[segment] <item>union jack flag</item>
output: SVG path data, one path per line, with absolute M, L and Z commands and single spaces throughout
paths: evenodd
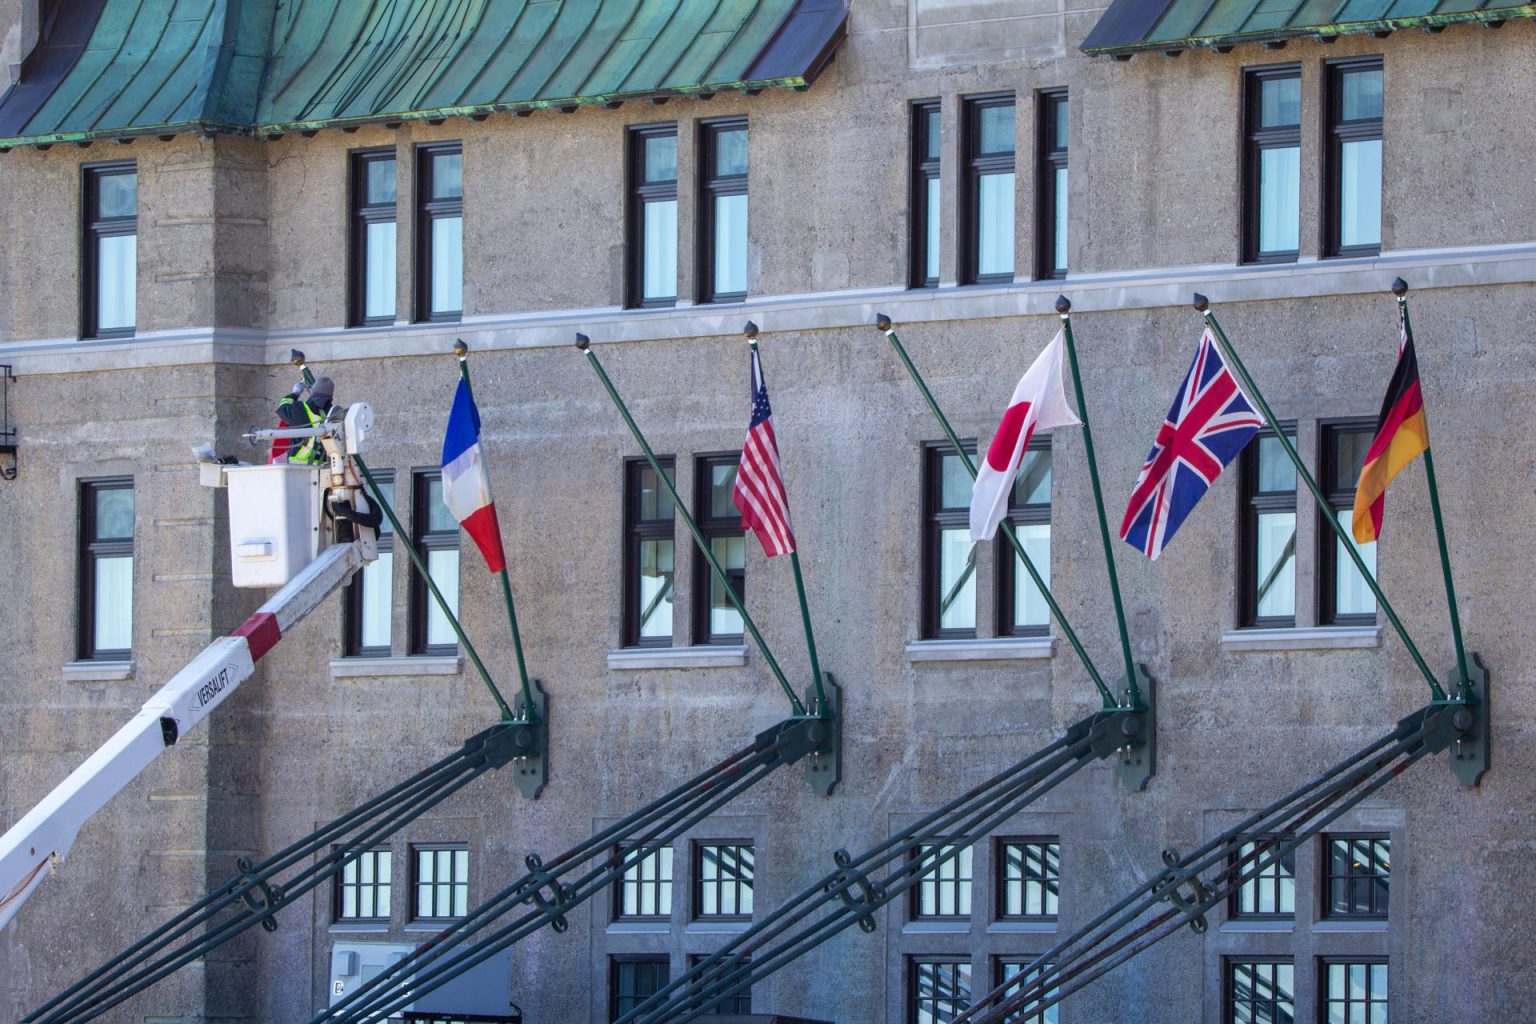
M 1120 537 L 1154 561 L 1202 496 L 1260 428 L 1263 422 L 1218 353 L 1211 329 L 1207 326 L 1187 375 L 1139 475 L 1120 530 Z
M 795 552 L 795 546 L 766 385 L 761 368 L 757 350 L 754 345 L 751 352 L 751 385 L 752 411 L 749 427 L 742 451 L 733 493 L 733 502 L 742 515 L 743 526 L 755 533 L 768 557 Z

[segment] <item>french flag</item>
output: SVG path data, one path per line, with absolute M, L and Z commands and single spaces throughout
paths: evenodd
M 492 573 L 505 571 L 506 563 L 500 530 L 480 443 L 480 417 L 467 383 L 461 379 L 458 385 L 447 426 L 442 453 L 442 475 L 444 500 L 451 513 L 480 549 Z

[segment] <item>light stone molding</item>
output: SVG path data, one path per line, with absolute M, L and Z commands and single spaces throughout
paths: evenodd
M 1042 660 L 1054 657 L 1057 637 L 1037 637 L 916 641 L 907 644 L 903 651 L 909 662 L 966 662 L 989 661 Z
M 1268 652 L 1302 650 L 1331 650 L 1380 648 L 1382 639 L 1382 628 L 1378 626 L 1326 627 L 1228 630 L 1221 634 L 1221 650 L 1228 652 Z
M 701 646 L 692 647 L 640 648 L 610 651 L 607 656 L 608 670 L 623 671 L 665 669 L 684 669 L 738 667 L 745 666 L 747 659 L 747 648 L 743 646 Z
M 419 656 L 376 658 L 372 657 L 351 657 L 332 660 L 329 665 L 332 679 L 351 678 L 378 678 L 444 676 L 458 675 L 462 671 L 464 660 L 462 655 L 444 656 Z
M 134 676 L 135 664 L 131 659 L 126 661 L 77 661 L 66 663 L 63 667 L 63 675 L 66 682 L 116 682 L 129 680 Z

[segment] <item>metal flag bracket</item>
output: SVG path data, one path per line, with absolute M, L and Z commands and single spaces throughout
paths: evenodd
M 1137 686 L 1134 692 L 1125 677 L 1118 682 L 1117 689 L 1124 708 L 1119 726 L 1124 742 L 1115 753 L 1114 770 L 1127 792 L 1143 792 L 1156 772 L 1157 757 L 1156 684 L 1144 665 L 1136 665 Z
M 1449 769 L 1463 788 L 1475 788 L 1491 766 L 1491 718 L 1490 675 L 1479 654 L 1468 652 L 1467 681 L 1471 690 L 1471 698 L 1451 714 L 1451 724 L 1456 736 L 1449 744 Z M 1455 685 L 1460 677 L 1459 669 L 1453 668 L 1448 678 L 1448 686 Z
M 824 703 L 819 704 L 814 685 L 807 690 L 806 703 L 817 716 L 809 727 L 811 742 L 815 745 L 807 758 L 805 773 L 807 783 L 817 796 L 830 796 L 841 778 L 843 738 L 842 733 L 841 690 L 830 672 L 823 672 Z
M 529 696 L 515 696 L 514 703 L 517 716 L 511 724 L 513 728 L 511 742 L 515 749 L 516 764 L 513 779 L 518 790 L 527 799 L 537 799 L 547 781 L 549 744 L 548 696 L 539 679 L 535 678 L 529 681 Z

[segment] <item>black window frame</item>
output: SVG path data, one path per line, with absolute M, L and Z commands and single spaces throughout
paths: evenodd
M 652 467 L 645 457 L 629 457 L 624 460 L 624 544 L 622 560 L 622 595 L 623 603 L 622 626 L 622 646 L 628 648 L 663 648 L 673 646 L 672 635 L 661 637 L 642 637 L 639 632 L 642 624 L 640 603 L 640 547 L 645 540 L 669 540 L 673 541 L 674 577 L 671 589 L 672 600 L 676 609 L 676 514 L 671 495 L 662 490 L 657 499 L 674 512 L 668 519 L 640 519 L 641 490 L 640 479 Z M 657 461 L 675 482 L 675 457 L 669 455 L 657 457 Z
M 701 1011 L 703 1016 L 752 1013 L 752 994 L 750 985 L 744 990 L 723 998 Z M 695 984 L 697 988 L 717 982 L 726 965 L 705 973 Z M 688 968 L 692 970 L 698 967 L 707 959 L 709 954 L 689 954 L 687 961 Z M 744 968 L 750 965 L 753 958 L 749 955 L 729 963 L 731 967 Z M 696 1001 L 691 1008 L 696 1008 L 700 1005 Z
M 626 877 L 629 869 L 625 869 L 615 878 L 612 887 L 611 921 L 647 921 L 654 922 L 671 921 L 676 905 L 676 852 L 669 843 L 655 848 L 650 854 L 633 862 L 630 868 L 637 869 L 649 859 L 656 858 L 656 877 L 652 879 Z M 665 912 L 655 914 L 635 913 L 631 914 L 624 911 L 624 899 L 627 887 L 654 887 L 656 906 L 661 906 L 662 885 L 668 885 Z M 615 846 L 613 852 L 613 867 L 617 869 L 638 846 L 632 844 Z M 662 877 L 661 868 L 666 867 L 666 876 Z M 663 852 L 671 853 L 669 857 L 662 857 Z
M 967 921 L 973 916 L 975 908 L 974 844 L 947 843 L 938 838 L 925 840 L 908 854 L 911 860 L 916 861 L 926 856 L 929 851 L 950 849 L 958 851 L 945 862 L 932 864 L 908 891 L 908 920 L 913 921 Z M 924 892 L 930 886 L 934 886 L 935 906 L 943 905 L 938 895 L 941 887 L 952 887 L 957 912 L 953 914 L 923 912 L 922 904 Z M 971 908 L 963 913 L 958 911 L 961 891 L 966 892 L 966 901 Z
M 1240 628 L 1294 628 L 1297 622 L 1295 604 L 1291 616 L 1258 616 L 1257 611 L 1258 589 L 1262 582 L 1256 579 L 1256 568 L 1259 514 L 1267 512 L 1292 512 L 1299 526 L 1299 474 L 1296 480 L 1297 488 L 1287 492 L 1259 492 L 1258 485 L 1261 439 L 1279 436 L 1269 427 L 1263 427 L 1246 446 L 1240 456 L 1239 519 L 1239 534 L 1237 575 L 1238 619 Z M 1297 427 L 1296 421 L 1280 421 L 1281 428 L 1294 445 Z M 1293 548 L 1292 559 L 1294 575 L 1297 555 Z M 1294 544 L 1297 531 L 1292 531 Z
M 1061 842 L 1059 836 L 1036 835 L 998 837 L 994 843 L 994 876 L 995 919 L 999 921 L 1026 921 L 1045 922 L 1058 920 L 1061 885 Z M 1030 885 L 1039 885 L 1042 889 L 1042 907 L 1047 904 L 1049 896 L 1054 896 L 1057 906 L 1056 913 L 1030 914 L 1024 911 L 1014 915 L 1007 912 L 1007 886 L 1014 881 L 1021 886 L 1021 906 L 1027 906 L 1026 894 Z M 1014 846 L 1025 847 L 1044 847 L 1046 852 L 1039 860 L 1042 872 L 1033 876 L 1028 869 L 1029 859 L 1025 860 L 1024 868 L 1017 879 L 1009 877 L 1007 849 Z M 1055 875 L 1051 875 L 1049 871 L 1051 863 L 1049 849 L 1055 848 Z
M 731 914 L 703 912 L 704 890 L 711 885 L 716 888 L 716 906 L 721 905 L 720 895 L 727 886 L 736 888 L 737 907 L 741 906 L 742 891 L 755 892 L 755 843 L 750 839 L 711 839 L 694 841 L 692 845 L 692 868 L 691 903 L 692 919 L 696 921 L 731 921 L 744 922 L 752 920 L 752 912 Z M 751 856 L 745 874 L 736 873 L 726 877 L 726 864 L 718 857 L 716 862 L 720 865 L 720 876 L 714 879 L 704 879 L 705 849 L 718 849 L 747 850 Z M 742 863 L 738 857 L 738 866 Z
M 1260 250 L 1260 153 L 1268 149 L 1301 148 L 1301 119 L 1294 125 L 1269 128 L 1261 127 L 1262 81 L 1282 79 L 1301 79 L 1301 65 L 1296 63 L 1243 68 L 1243 124 L 1241 256 L 1242 262 L 1252 264 L 1295 263 L 1299 258 L 1300 236 L 1297 250 Z M 1298 219 L 1300 197 L 1298 185 Z
M 463 223 L 464 214 L 462 164 L 463 147 L 460 141 L 417 144 L 415 151 L 416 184 L 415 189 L 415 301 L 414 318 L 416 323 L 456 323 L 462 321 L 462 290 L 460 309 L 435 311 L 432 307 L 433 276 L 432 271 L 433 246 L 431 228 L 433 220 L 458 216 Z M 461 160 L 461 187 L 459 196 L 437 199 L 432 197 L 434 162 L 438 156 L 459 155 Z M 461 243 L 461 267 L 464 250 Z
M 1062 199 L 1056 187 L 1056 172 L 1069 167 L 1069 146 L 1056 146 L 1057 129 L 1063 118 L 1068 118 L 1068 88 L 1056 88 L 1037 91 L 1037 193 L 1035 233 L 1036 239 L 1036 280 L 1061 280 L 1068 276 L 1068 265 L 1057 266 L 1055 262 L 1057 204 Z
M 644 275 L 646 246 L 645 225 L 645 206 L 652 202 L 679 201 L 678 177 L 666 181 L 648 182 L 645 175 L 646 141 L 656 138 L 678 138 L 677 122 L 629 126 L 626 133 L 628 186 L 625 308 L 673 308 L 678 300 L 675 286 L 673 296 L 647 299 L 644 294 Z
M 1329 968 L 1335 966 L 1381 966 L 1387 969 L 1389 980 L 1391 972 L 1390 958 L 1386 956 L 1370 956 L 1348 955 L 1344 956 L 1322 956 L 1317 959 L 1317 1020 L 1322 1022 L 1330 1019 L 1328 1014 L 1330 1003 L 1342 1003 L 1344 1008 L 1344 1020 L 1350 1020 L 1349 1009 L 1355 1005 L 1363 1005 L 1365 1009 L 1364 1019 L 1371 1020 L 1370 1008 L 1375 1005 L 1389 1005 L 1389 997 L 1373 998 L 1369 970 L 1366 979 L 1366 999 L 1362 1002 L 1351 997 L 1346 984 L 1346 991 L 1341 999 L 1331 999 Z M 1387 987 L 1390 994 L 1390 979 Z
M 348 155 L 350 196 L 347 324 L 348 328 L 393 325 L 398 313 L 398 154 L 394 146 L 349 151 Z M 396 252 L 396 270 L 392 277 L 397 293 L 395 297 L 396 312 L 386 316 L 367 317 L 367 232 L 369 225 L 378 223 L 397 223 Z M 385 161 L 395 164 L 397 181 L 396 200 L 388 203 L 370 204 L 366 202 L 369 164 Z
M 100 275 L 98 241 L 110 237 L 137 236 L 137 181 L 135 181 L 135 214 L 131 217 L 103 217 L 98 214 L 101 181 L 105 178 L 131 174 L 137 179 L 137 163 L 131 160 L 82 165 L 81 192 L 81 259 L 80 336 L 84 339 L 104 339 L 133 337 L 137 330 L 136 324 L 124 327 L 101 329 L 99 325 L 99 305 L 97 291 Z M 135 260 L 134 284 L 137 288 L 137 260 Z M 137 321 L 137 305 L 135 300 L 135 317 Z
M 393 581 L 391 578 L 391 643 L 381 646 L 364 647 L 362 640 L 362 628 L 365 596 L 363 570 L 359 570 L 347 586 L 344 605 L 343 650 L 345 657 L 364 658 L 388 657 L 392 654 L 393 636 Z M 376 540 L 377 552 L 394 554 L 394 532 L 386 517 L 381 521 Z M 396 474 L 392 469 L 372 470 L 374 479 L 381 489 L 389 487 L 391 496 Z M 375 503 L 370 494 L 369 499 L 371 508 Z
M 430 565 L 430 552 L 438 550 L 459 550 L 461 546 L 461 527 L 456 523 L 452 529 L 430 530 L 431 499 L 431 484 L 442 479 L 441 469 L 420 468 L 412 470 L 411 530 L 413 542 L 424 563 Z M 459 651 L 458 642 L 435 644 L 427 643 L 429 608 L 433 600 L 422 574 L 412 563 L 408 597 L 409 641 L 409 654 L 413 656 L 433 656 L 456 655 Z M 462 562 L 459 575 L 462 581 Z
M 421 878 L 421 858 L 423 854 L 435 854 L 439 852 L 465 853 L 465 877 L 458 879 L 456 866 L 448 884 L 453 890 L 463 889 L 466 911 L 470 910 L 469 891 L 469 859 L 470 849 L 467 843 L 439 843 L 415 843 L 410 845 L 410 900 L 407 919 L 413 923 L 426 922 L 444 922 L 462 920 L 464 915 L 423 914 L 419 912 L 420 903 L 419 890 L 424 886 L 435 888 L 445 883 L 437 879 L 424 883 Z M 438 910 L 435 892 L 431 901 L 433 910 Z M 455 863 L 457 858 L 450 858 L 450 863 Z M 450 894 L 450 911 L 453 898 Z
M 741 452 L 735 451 L 702 454 L 695 457 L 695 474 L 694 478 L 696 522 L 708 545 L 718 538 L 745 537 L 745 531 L 739 511 L 733 516 L 713 516 L 711 502 L 711 470 L 718 465 L 739 466 Z M 708 560 L 700 553 L 694 558 L 693 577 L 693 613 L 692 632 L 694 645 L 741 645 L 744 641 L 744 632 L 728 633 L 714 633 L 711 626 L 712 592 L 716 581 Z M 745 603 L 745 563 L 740 570 L 726 569 L 726 575 L 738 599 Z
M 928 1020 L 946 1020 L 968 1008 L 975 997 L 975 972 L 971 957 L 962 955 L 919 954 L 906 957 L 904 990 L 905 1000 L 903 1019 L 907 1024 L 918 1024 L 920 1017 L 919 1013 L 918 972 L 922 966 L 963 966 L 971 969 L 971 976 L 968 981 L 968 993 L 962 1000 L 951 1000 L 955 1002 L 964 1002 L 964 1006 L 949 1007 L 953 1012 L 948 1016 L 940 1016 L 938 1009 L 939 1000 L 936 995 L 930 998 L 935 1007 Z
M 1348 73 L 1375 70 L 1383 74 L 1383 116 L 1385 104 L 1384 60 L 1380 54 L 1329 61 L 1324 65 L 1323 88 L 1324 125 L 1322 190 L 1322 224 L 1323 234 L 1322 259 L 1340 259 L 1377 256 L 1381 251 L 1380 241 L 1374 244 L 1346 246 L 1341 243 L 1341 201 L 1342 145 L 1347 142 L 1382 140 L 1384 149 L 1384 117 L 1344 121 L 1342 117 L 1343 90 L 1342 77 Z M 1384 181 L 1377 184 L 1384 189 Z
M 979 272 L 980 217 L 980 178 L 989 174 L 1012 173 L 1015 177 L 1015 204 L 1017 200 L 1017 97 L 1012 91 L 964 97 L 962 104 L 962 130 L 960 247 L 961 285 L 1012 283 L 1017 273 L 1017 235 L 1015 223 L 1015 250 L 1012 269 L 1009 273 L 983 274 Z M 981 110 L 1002 106 L 1013 107 L 1015 112 L 1015 138 L 1013 150 L 1006 154 L 981 154 Z
M 617 1020 L 670 982 L 670 957 L 664 954 L 616 954 L 609 957 L 608 1009 L 610 1022 Z M 627 992 L 623 991 L 623 967 L 637 968 L 641 967 L 660 968 L 660 977 L 652 976 L 651 981 L 654 986 L 647 991 L 640 991 L 636 986 Z
M 1295 963 L 1293 958 L 1285 956 L 1258 956 L 1241 955 L 1222 957 L 1222 1024 L 1233 1024 L 1236 1018 L 1235 968 L 1239 966 L 1288 966 L 1292 968 L 1292 987 L 1290 998 L 1291 1015 L 1294 1020 L 1296 1002 Z M 1255 999 L 1248 1000 L 1250 1011 L 1249 1020 L 1261 1019 L 1252 1012 L 1257 1003 Z M 1278 1016 L 1272 1014 L 1267 1019 L 1279 1020 Z
M 393 892 L 393 859 L 391 846 L 381 845 L 358 851 L 350 857 L 344 859 L 332 879 L 331 922 L 338 924 L 386 924 L 392 919 L 390 914 L 344 916 L 344 890 L 351 887 L 359 891 L 358 905 L 362 906 L 361 892 L 366 889 L 372 890 L 374 908 L 378 908 L 378 891 L 382 889 L 388 891 L 391 911 L 394 905 Z M 345 880 L 346 867 L 351 864 L 361 864 L 363 857 L 374 858 L 372 882 L 355 881 L 350 883 Z M 390 870 L 381 882 L 377 860 L 379 854 L 390 854 Z
M 1259 873 L 1235 886 L 1227 899 L 1227 912 L 1230 920 L 1293 920 L 1296 914 L 1295 901 L 1296 888 L 1295 851 L 1294 845 L 1280 857 L 1275 859 Z M 1274 885 L 1276 906 L 1280 904 L 1280 882 L 1287 878 L 1292 882 L 1292 909 L 1288 912 L 1277 910 L 1273 912 L 1245 911 L 1242 907 L 1242 895 L 1251 886 Z M 1240 866 L 1245 846 L 1273 841 L 1272 845 L 1278 845 L 1292 838 L 1288 833 L 1242 835 L 1234 840 L 1227 856 L 1227 867 L 1234 882 L 1245 873 L 1253 869 L 1254 863 L 1268 854 L 1268 849 L 1259 852 L 1250 860 Z
M 977 636 L 976 628 L 941 628 L 941 568 L 942 534 L 944 530 L 969 526 L 969 507 L 945 507 L 942 503 L 943 478 L 942 469 L 944 457 L 954 455 L 954 448 L 948 441 L 924 443 L 922 454 L 921 509 L 922 534 L 920 600 L 921 604 L 920 629 L 922 639 L 971 639 Z M 977 449 L 976 440 L 962 440 L 962 448 L 974 461 Z M 976 556 L 979 546 L 972 546 L 971 553 L 973 575 L 976 570 Z
M 913 289 L 937 287 L 940 279 L 939 268 L 934 266 L 932 275 L 927 274 L 927 251 L 932 241 L 929 237 L 928 224 L 930 213 L 928 194 L 929 181 L 940 180 L 942 163 L 942 140 L 933 140 L 930 134 L 930 116 L 941 116 L 941 102 L 937 99 L 913 101 L 910 106 L 910 180 L 909 209 L 910 239 L 908 286 Z M 930 150 L 939 154 L 929 158 Z
M 699 123 L 698 201 L 696 211 L 698 225 L 697 256 L 698 304 L 721 304 L 746 301 L 750 289 L 737 292 L 721 292 L 716 289 L 714 268 L 716 251 L 715 198 L 749 194 L 750 160 L 748 174 L 722 176 L 716 173 L 717 140 L 722 133 L 739 130 L 748 132 L 748 146 L 750 155 L 750 130 L 745 116 L 704 120 Z
M 1022 975 L 1032 962 L 1038 958 L 1038 954 L 1011 954 L 995 955 L 992 960 L 992 982 L 995 989 L 1011 980 L 1006 971 L 1011 967 L 1019 967 L 1018 975 Z M 1056 1007 L 1052 1006 L 1026 1017 L 1014 1012 L 1006 1019 L 1008 1024 L 1057 1024 Z M 1055 961 L 1046 961 L 1034 974 L 1054 969 Z M 1024 981 L 1010 986 L 1001 994 L 1010 995 L 1017 991 Z M 1053 995 L 1059 990 L 1058 986 L 1052 986 L 1047 989 L 1047 995 Z
M 1368 613 L 1339 614 L 1337 610 L 1338 538 L 1319 508 L 1317 515 L 1316 543 L 1317 547 L 1318 623 L 1324 626 L 1375 626 L 1378 621 L 1379 606 Z M 1355 486 L 1345 489 L 1337 487 L 1336 474 L 1338 455 L 1336 440 L 1342 434 L 1359 434 L 1369 438 L 1375 435 L 1376 421 L 1368 417 L 1321 421 L 1318 429 L 1320 478 L 1328 504 L 1335 512 L 1353 509 L 1356 490 Z
M 1050 632 L 1050 619 L 1038 625 L 1016 625 L 1015 591 L 1018 555 L 1006 536 L 999 534 L 996 542 L 997 582 L 996 598 L 997 612 L 996 634 L 1000 637 L 1037 637 L 1048 636 Z M 1015 528 L 1027 525 L 1052 525 L 1052 503 L 1049 499 L 1042 503 L 1021 503 L 1017 501 L 1018 483 L 1017 478 L 1010 487 L 1006 520 Z M 1050 434 L 1037 434 L 1031 438 L 1026 451 L 1052 451 Z M 1054 466 L 1052 457 L 1052 481 L 1054 485 Z
M 1390 914 L 1391 842 L 1390 834 L 1382 832 L 1324 833 L 1320 861 L 1321 883 L 1318 890 L 1321 903 L 1321 918 L 1328 920 L 1387 920 Z M 1363 842 L 1386 844 L 1386 872 L 1375 871 L 1378 861 L 1376 848 L 1372 847 L 1370 861 L 1365 870 L 1357 872 L 1353 870 L 1341 878 L 1333 873 L 1334 843 L 1354 843 Z M 1334 886 L 1337 881 L 1349 887 L 1351 904 L 1355 887 L 1362 880 L 1365 884 L 1370 911 L 1335 910 Z M 1385 879 L 1385 885 L 1378 887 L 1369 883 L 1377 879 Z
M 99 558 L 128 556 L 136 562 L 134 551 L 134 536 L 137 526 L 137 507 L 136 494 L 134 501 L 134 526 L 128 538 L 99 538 L 96 534 L 96 493 L 110 490 L 134 490 L 134 479 L 131 475 L 99 478 L 81 479 L 78 483 L 79 516 L 77 542 L 77 592 L 78 596 L 76 649 L 78 661 L 128 661 L 132 655 L 131 637 L 129 649 L 97 649 L 94 644 L 96 616 L 95 593 L 95 563 Z

